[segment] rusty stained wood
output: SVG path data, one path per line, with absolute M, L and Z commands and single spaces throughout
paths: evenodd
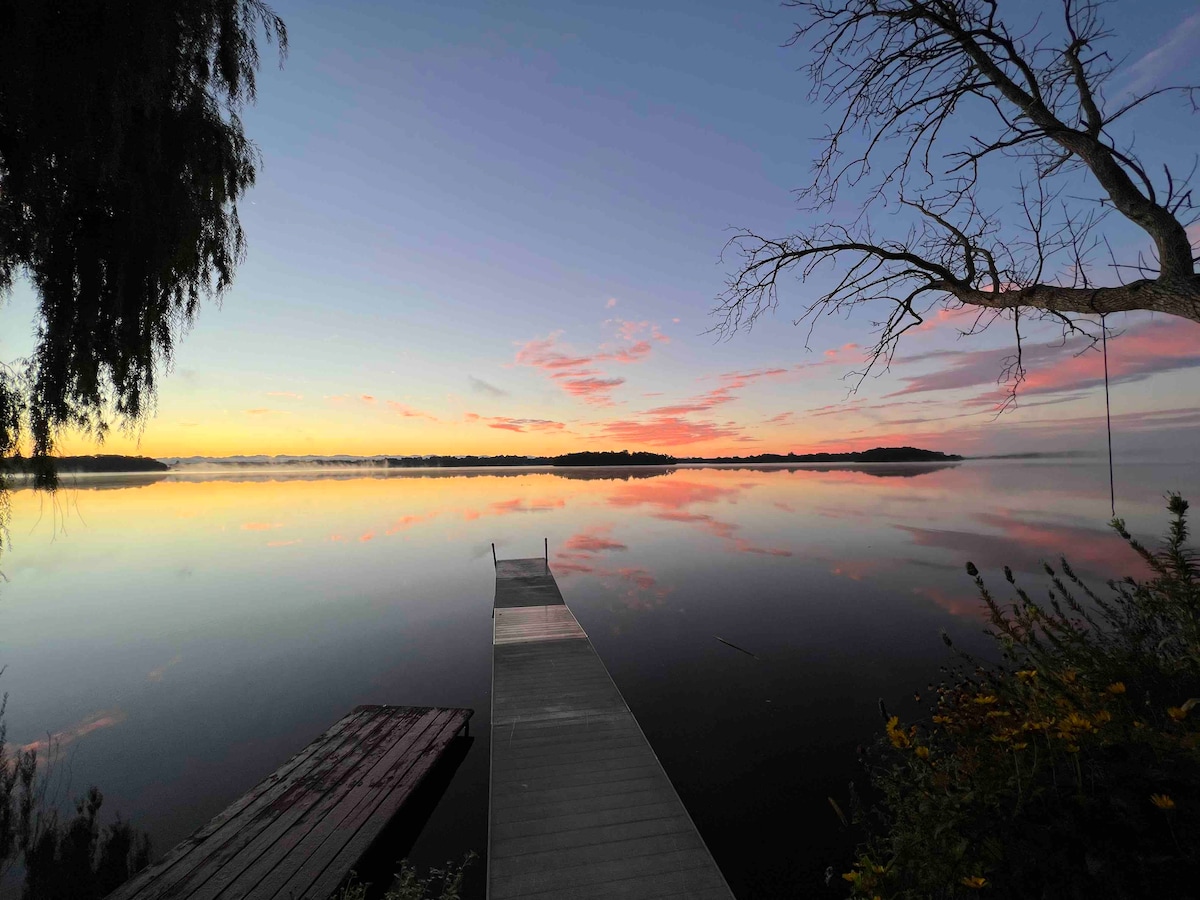
M 106 900 L 327 900 L 466 725 L 472 710 L 423 707 L 359 706 L 154 865 L 111 893 Z
M 733 896 L 662 766 L 584 632 L 566 606 L 547 603 L 546 596 L 562 597 L 547 566 L 542 559 L 497 561 L 496 570 L 488 866 L 488 896 L 493 900 L 520 898 L 729 898 Z

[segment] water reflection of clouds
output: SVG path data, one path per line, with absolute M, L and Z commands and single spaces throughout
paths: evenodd
M 1007 565 L 1019 571 L 1040 571 L 1044 562 L 1056 562 L 1062 555 L 1077 569 L 1109 578 L 1118 578 L 1129 574 L 1142 575 L 1145 567 L 1117 535 L 1110 531 L 1060 525 L 1034 523 L 988 514 L 979 514 L 976 520 L 1001 533 L 947 529 L 931 529 L 899 524 L 893 526 L 910 535 L 916 545 L 952 552 L 962 564 L 969 560 L 983 569 L 997 569 Z
M 553 569 L 560 577 L 578 574 L 595 576 L 602 581 L 616 581 L 618 585 L 617 598 L 627 609 L 646 610 L 662 605 L 675 588 L 661 585 L 655 575 L 646 568 L 638 566 L 611 567 L 602 564 L 601 560 L 606 554 L 626 552 L 629 546 L 610 537 L 613 525 L 592 526 L 570 536 L 554 554 Z
M 24 752 L 35 752 L 44 756 L 47 752 L 59 750 L 73 742 L 96 731 L 115 726 L 125 721 L 126 715 L 121 709 L 112 709 L 94 713 L 68 728 L 52 733 L 43 738 L 21 745 L 19 749 Z
M 697 504 L 709 504 L 725 501 L 732 504 L 737 502 L 743 493 L 758 487 L 760 483 L 743 481 L 730 485 L 724 485 L 686 480 L 673 477 L 660 481 L 625 484 L 618 486 L 607 499 L 608 505 L 620 508 L 652 507 L 650 516 L 658 520 L 693 525 L 706 533 L 723 541 L 736 552 L 784 557 L 793 556 L 792 551 L 785 548 L 762 546 L 737 534 L 741 524 L 717 518 L 709 513 L 692 512 L 688 509 Z M 744 478 L 744 472 L 739 470 L 738 475 Z

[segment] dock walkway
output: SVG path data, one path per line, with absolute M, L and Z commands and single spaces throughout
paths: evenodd
M 730 890 L 643 733 L 584 632 L 564 602 L 547 562 L 541 558 L 497 561 L 494 615 L 490 812 L 488 858 L 488 895 L 491 900 L 514 898 L 733 898 Z
M 470 719 L 470 709 L 384 706 L 359 706 L 231 806 L 153 865 L 110 894 L 107 900 L 269 900 L 328 900 L 384 828 L 413 795 Z

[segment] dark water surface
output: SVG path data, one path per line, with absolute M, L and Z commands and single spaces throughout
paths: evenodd
M 540 556 L 544 536 L 563 594 L 612 674 L 739 898 L 824 894 L 825 866 L 844 871 L 848 842 L 826 798 L 845 800 L 848 782 L 859 777 L 854 748 L 879 730 L 878 698 L 900 711 L 949 658 L 937 634 L 944 628 L 967 650 L 986 651 L 979 608 L 962 563 L 973 559 L 999 587 L 1001 564 L 1029 574 L 1060 551 L 1096 579 L 1138 571 L 1133 555 L 1108 530 L 1107 468 L 1099 462 L 969 462 L 951 467 L 889 466 L 856 469 L 484 470 L 390 475 L 208 475 L 82 479 L 53 498 L 20 489 L 12 497 L 11 548 L 0 561 L 0 652 L 11 742 L 26 745 L 56 735 L 70 794 L 98 784 L 109 808 L 149 830 L 161 852 L 199 826 L 358 703 L 473 706 L 475 742 L 412 854 L 423 865 L 486 849 L 492 571 L 490 541 L 502 557 Z M 1193 465 L 1119 466 L 1118 508 L 1136 534 L 1153 538 L 1166 526 L 1161 494 L 1172 489 L 1200 499 L 1200 479 Z M 717 635 L 755 653 L 755 659 L 714 639 Z

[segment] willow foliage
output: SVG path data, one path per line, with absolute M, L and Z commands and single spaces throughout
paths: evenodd
M 238 111 L 255 98 L 259 35 L 286 53 L 286 26 L 262 0 L 8 0 L 0 5 L 0 292 L 7 292 L 19 274 L 28 276 L 38 296 L 35 351 L 13 368 L 0 366 L 0 455 L 16 451 L 27 439 L 35 456 L 49 454 L 62 427 L 77 427 L 101 436 L 113 420 L 136 424 L 152 405 L 157 378 L 203 299 L 228 289 L 246 246 L 236 204 L 256 178 L 257 151 L 244 132 Z

